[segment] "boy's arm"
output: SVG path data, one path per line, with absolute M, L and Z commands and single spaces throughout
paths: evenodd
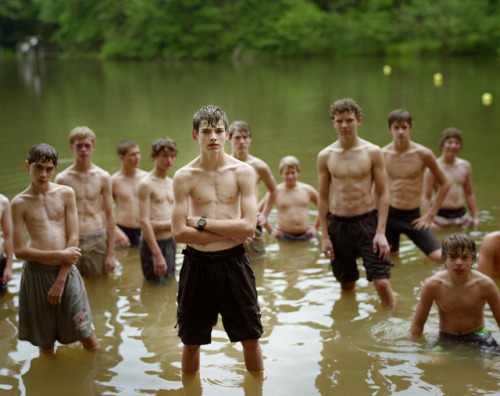
M 165 275 L 167 271 L 167 264 L 157 242 L 150 218 L 150 206 L 151 186 L 146 182 L 140 184 L 139 193 L 139 210 L 141 227 L 144 239 L 152 253 L 154 271 L 155 275 L 160 276 Z
M 310 202 L 313 202 L 316 207 L 318 207 L 318 199 L 319 201 L 318 193 L 314 187 L 310 185 L 307 185 L 306 187 L 309 193 L 310 198 Z M 308 232 L 309 235 L 316 235 L 316 233 L 320 228 L 320 220 L 319 215 L 317 215 L 312 225 L 307 232 Z
M 373 250 L 376 254 L 377 250 L 379 255 L 382 260 L 386 260 L 390 252 L 389 245 L 385 234 L 389 205 L 389 194 L 387 184 L 387 179 L 382 151 L 378 149 L 373 153 L 372 160 L 373 165 L 372 169 L 374 182 L 374 187 L 375 201 L 378 215 L 376 232 L 373 241 Z
M 481 289 L 485 292 L 487 301 L 491 311 L 496 321 L 498 326 L 500 327 L 500 294 L 496 285 L 494 281 L 490 277 L 485 277 L 482 284 Z
M 473 190 L 472 179 L 472 170 L 470 165 L 467 161 L 467 166 L 468 170 L 466 178 L 464 185 L 464 194 L 467 205 L 470 212 L 473 218 L 473 226 L 476 227 L 479 223 L 479 219 L 477 209 L 476 198 Z
M 268 198 L 269 198 L 270 193 L 268 192 L 266 192 L 266 193 L 259 203 L 258 202 L 257 211 L 258 213 L 262 213 L 263 210 Z M 264 224 L 262 224 L 266 229 L 269 232 L 273 231 L 272 230 L 272 228 L 268 220 L 267 218 Z
M 423 183 L 422 200 L 422 209 L 424 213 L 428 212 L 430 210 L 431 206 L 431 202 L 432 194 L 435 182 L 434 178 L 432 174 L 429 170 L 430 169 L 426 169 L 424 175 Z
M 265 220 L 261 219 L 257 224 L 261 225 L 263 221 L 267 221 L 267 219 L 271 210 L 274 205 L 276 198 L 277 190 L 277 186 L 276 182 L 268 165 L 263 162 L 261 167 L 259 169 L 259 175 L 267 189 L 269 194 L 267 199 L 264 203 L 263 209 L 258 211 L 264 216 Z
M 478 263 L 478 270 L 484 274 L 490 276 L 494 275 L 496 271 L 494 267 L 495 256 L 498 244 L 497 246 L 496 236 L 487 236 L 483 240 L 480 248 L 477 261 Z
M 3 234 L 4 244 L 4 249 L 6 257 L 6 264 L 2 278 L 0 280 L 3 285 L 7 284 L 12 278 L 13 247 L 12 234 L 12 222 L 11 215 L 10 204 L 7 198 L 1 200 L 2 204 L 2 209 L 1 226 Z
M 435 156 L 430 150 L 427 150 L 422 153 L 422 159 L 436 181 L 437 187 L 436 193 L 434 197 L 434 202 L 427 212 L 422 216 L 412 222 L 414 228 L 418 230 L 423 229 L 427 229 L 431 224 L 450 188 L 450 184 L 442 170 L 438 166 Z
M 62 194 L 63 200 L 65 204 L 65 218 L 67 242 L 66 248 L 78 248 L 79 242 L 79 230 L 78 215 L 74 190 L 68 187 Z M 55 281 L 49 290 L 47 297 L 47 301 L 51 304 L 56 305 L 61 303 L 62 295 L 64 291 L 64 288 L 71 266 L 77 263 L 61 261 L 61 266 Z
M 435 298 L 435 286 L 431 277 L 425 281 L 421 291 L 420 299 L 417 306 L 416 310 L 410 329 L 410 335 L 411 339 L 416 340 L 422 333 L 431 308 L 433 302 Z
M 111 273 L 116 265 L 114 254 L 115 253 L 114 249 L 115 237 L 114 233 L 115 231 L 115 219 L 113 209 L 113 204 L 111 180 L 110 176 L 106 173 L 103 177 L 102 182 L 102 187 L 103 209 L 105 213 L 105 220 L 107 240 L 107 244 L 108 246 L 106 259 L 105 257 L 104 270 L 105 274 Z
M 328 222 L 327 215 L 329 211 L 330 199 L 330 173 L 327 166 L 327 155 L 320 151 L 317 158 L 318 180 L 318 215 L 320 223 L 322 238 L 322 251 L 327 259 L 333 260 L 335 258 L 333 246 L 328 233 Z

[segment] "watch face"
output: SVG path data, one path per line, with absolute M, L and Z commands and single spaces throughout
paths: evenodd
M 205 226 L 207 222 L 206 223 L 206 218 L 202 217 L 201 217 L 198 222 L 198 228 L 202 230 Z

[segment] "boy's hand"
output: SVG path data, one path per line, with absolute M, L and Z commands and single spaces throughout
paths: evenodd
M 322 252 L 324 253 L 325 257 L 331 260 L 335 260 L 335 256 L 332 243 L 330 239 L 328 238 L 322 238 Z
M 62 251 L 62 262 L 72 265 L 76 265 L 76 264 L 81 256 L 81 250 L 77 247 L 68 247 Z
M 159 277 L 165 275 L 167 272 L 167 264 L 162 254 L 161 253 L 157 255 L 153 254 L 153 258 L 154 274 Z
M 116 227 L 115 230 L 115 241 L 119 246 L 124 247 L 129 247 L 130 245 L 130 240 L 126 234 L 118 227 Z
M 385 234 L 381 233 L 376 233 L 373 240 L 373 249 L 374 253 L 379 253 L 379 258 L 380 258 L 384 261 L 386 260 L 389 255 L 390 251 L 390 248 L 387 240 Z
M 427 214 L 423 216 L 412 221 L 412 224 L 415 230 L 424 230 L 430 227 L 433 221 L 434 217 Z
M 64 291 L 64 288 L 65 282 L 63 282 L 56 280 L 53 284 L 49 290 L 47 298 L 48 303 L 53 305 L 57 305 L 61 303 L 61 298 Z
M 12 268 L 9 267 L 8 269 L 7 266 L 4 270 L 2 278 L 0 280 L 3 285 L 6 285 L 12 278 Z
M 104 274 L 108 275 L 108 274 L 112 272 L 116 265 L 114 254 L 108 254 L 106 257 L 104 264 Z

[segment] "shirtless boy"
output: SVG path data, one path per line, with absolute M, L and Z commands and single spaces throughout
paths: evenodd
M 308 184 L 298 181 L 300 173 L 300 162 L 295 156 L 286 156 L 281 159 L 279 166 L 280 175 L 283 180 L 277 187 L 275 204 L 278 212 L 278 225 L 272 229 L 268 223 L 265 225 L 271 235 L 283 241 L 308 240 L 316 235 L 319 225 L 319 217 L 316 217 L 315 223 L 311 225 L 309 211 L 309 205 L 312 201 L 317 207 L 318 203 L 318 193 L 314 187 Z M 264 206 L 265 202 L 270 193 L 267 193 L 265 197 L 258 206 Z
M 322 251 L 331 262 L 334 276 L 341 284 L 342 290 L 353 290 L 359 277 L 356 259 L 362 257 L 368 280 L 372 281 L 382 303 L 387 306 L 395 306 L 396 300 L 389 280 L 392 266 L 389 257 L 389 247 L 385 234 L 385 229 L 388 207 L 388 195 L 383 157 L 379 147 L 358 137 L 357 130 L 362 120 L 362 110 L 353 99 L 347 98 L 335 101 L 331 106 L 330 117 L 339 136 L 336 141 L 319 152 L 317 160 L 319 201 L 318 207 L 322 236 Z M 330 200 L 330 188 L 333 193 Z
M 242 243 L 249 243 L 254 234 L 257 220 L 257 213 L 255 193 L 255 172 L 251 166 L 238 160 L 224 152 L 224 146 L 229 137 L 227 115 L 219 108 L 210 104 L 196 112 L 193 119 L 192 138 L 200 145 L 200 155 L 187 165 L 177 171 L 173 179 L 174 205 L 172 216 L 172 228 L 174 239 L 177 243 L 187 243 L 180 275 L 177 313 L 180 337 L 184 345 L 182 356 L 182 373 L 192 373 L 199 370 L 200 345 L 211 343 L 211 331 L 220 312 L 227 333 L 231 342 L 241 341 L 247 370 L 254 372 L 263 372 L 263 359 L 259 341 L 262 331 L 255 279 Z
M 112 188 L 112 193 L 116 206 L 116 216 L 115 241 L 120 247 L 138 246 L 140 241 L 141 233 L 139 210 L 138 188 L 140 180 L 148 173 L 138 168 L 141 158 L 139 146 L 133 140 L 122 140 L 117 147 L 117 151 L 122 164 L 120 170 L 111 176 Z
M 487 234 L 484 237 L 481 244 L 478 256 L 478 270 L 486 275 L 495 278 L 500 278 L 500 231 L 495 231 Z
M 441 263 L 441 254 L 439 242 L 429 227 L 438 211 L 450 187 L 449 181 L 438 165 L 435 157 L 431 150 L 410 140 L 410 135 L 413 129 L 412 117 L 408 111 L 400 109 L 392 112 L 389 116 L 389 131 L 392 135 L 393 141 L 382 149 L 385 159 L 390 197 L 390 204 L 386 230 L 386 234 L 392 253 L 399 252 L 400 233 L 404 233 L 432 260 Z M 421 199 L 423 188 L 423 175 L 427 167 L 435 180 L 436 192 L 432 206 L 421 217 L 420 210 Z
M 12 237 L 12 225 L 10 204 L 8 198 L 1 194 L 0 195 L 0 228 L 2 232 L 3 242 L 3 249 L 0 248 L 0 295 L 4 292 L 7 287 L 7 283 L 12 279 L 13 246 Z
M 256 174 L 255 183 L 255 196 L 256 202 L 258 202 L 260 181 L 263 182 L 269 193 L 268 197 L 262 211 L 257 213 L 257 226 L 255 232 L 255 238 L 245 247 L 249 260 L 255 260 L 260 259 L 265 257 L 265 238 L 262 228 L 266 222 L 271 209 L 274 205 L 276 193 L 276 182 L 268 165 L 262 160 L 250 154 L 249 150 L 252 139 L 252 133 L 248 124 L 243 121 L 234 121 L 229 127 L 229 139 L 231 146 L 231 155 L 236 158 L 252 166 Z
M 92 163 L 92 154 L 96 148 L 94 131 L 85 126 L 80 126 L 73 129 L 69 135 L 70 147 L 76 159 L 72 165 L 57 175 L 54 182 L 72 187 L 76 195 L 80 235 L 79 240 L 79 246 L 83 254 L 76 265 L 82 276 L 91 277 L 100 276 L 110 273 L 116 265 L 114 255 L 114 238 L 115 222 L 114 218 L 111 179 L 109 173 Z M 104 210 L 104 216 L 102 215 L 101 206 Z M 105 221 L 105 230 L 103 229 Z
M 78 217 L 74 191 L 68 187 L 49 182 L 57 168 L 57 153 L 53 147 L 41 142 L 31 148 L 25 166 L 30 176 L 30 186 L 12 200 L 13 235 L 14 251 L 17 258 L 25 260 L 19 295 L 19 339 L 29 341 L 40 348 L 41 352 L 52 353 L 55 341 L 65 344 L 81 341 L 84 348 L 94 350 L 100 347 L 94 332 L 89 304 L 83 282 L 75 265 L 81 255 L 78 245 Z M 25 228 L 29 237 L 29 243 L 25 245 Z
M 442 245 L 442 258 L 447 270 L 438 272 L 426 280 L 422 288 L 420 298 L 410 330 L 410 335 L 414 340 L 421 335 L 433 302 L 437 304 L 439 315 L 440 343 L 448 341 L 465 341 L 486 346 L 499 347 L 485 326 L 484 315 L 485 304 L 488 304 L 498 325 L 500 325 L 500 294 L 494 282 L 487 276 L 477 271 L 471 269 L 476 257 L 476 246 L 472 237 L 462 233 L 454 233 L 445 238 Z
M 151 156 L 154 162 L 154 169 L 142 179 L 139 185 L 139 209 L 141 225 L 143 235 L 140 242 L 140 248 L 141 264 L 144 276 L 148 280 L 157 280 L 175 275 L 175 264 L 176 244 L 172 237 L 171 223 L 173 200 L 172 179 L 166 175 L 173 165 L 177 155 L 177 150 L 175 142 L 169 138 L 164 137 L 156 140 L 152 145 Z
M 450 183 L 450 189 L 445 197 L 437 214 L 434 218 L 432 226 L 436 228 L 452 226 L 466 226 L 470 225 L 477 227 L 479 222 L 475 196 L 472 185 L 472 169 L 470 164 L 467 160 L 457 157 L 458 152 L 462 149 L 462 134 L 458 129 L 451 127 L 444 130 L 441 135 L 440 142 L 440 147 L 442 154 L 437 160 L 438 165 L 444 173 Z M 424 182 L 422 204 L 423 211 L 427 212 L 431 205 L 431 199 L 433 191 L 437 190 L 438 186 L 432 173 L 427 169 L 424 175 Z M 468 215 L 464 203 L 464 197 L 472 217 Z

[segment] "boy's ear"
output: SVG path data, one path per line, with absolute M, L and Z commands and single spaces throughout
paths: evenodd
M 192 132 L 192 136 L 193 140 L 198 141 L 198 135 L 194 129 Z
M 27 159 L 25 162 L 25 167 L 27 171 L 29 171 L 29 167 L 30 167 Z

